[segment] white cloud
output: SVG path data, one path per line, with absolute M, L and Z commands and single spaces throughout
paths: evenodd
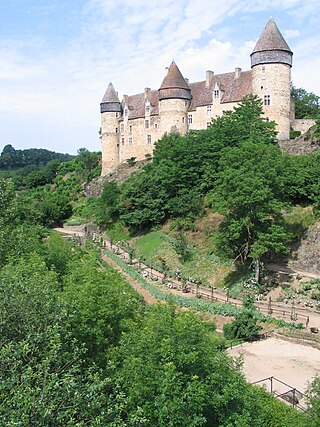
M 203 80 L 207 69 L 213 69 L 216 73 L 232 71 L 238 66 L 248 70 L 250 66 L 250 54 L 256 41 L 244 35 L 256 18 L 263 19 L 261 31 L 270 14 L 279 15 L 283 34 L 290 39 L 290 46 L 294 52 L 294 78 L 299 86 L 304 86 L 310 90 L 320 93 L 319 81 L 316 76 L 320 65 L 314 55 L 318 48 L 320 39 L 312 33 L 317 27 L 298 25 L 301 19 L 306 19 L 309 25 L 320 0 L 268 0 L 196 0 L 148 0 L 88 0 L 79 15 L 78 30 L 72 39 L 68 39 L 60 50 L 45 49 L 47 45 L 44 40 L 35 37 L 28 40 L 6 40 L 0 44 L 0 72 L 1 86 L 0 111 L 16 115 L 17 121 L 23 113 L 38 126 L 50 131 L 50 139 L 63 135 L 62 129 L 66 129 L 66 138 L 61 142 L 64 150 L 73 125 L 75 133 L 87 123 L 87 129 L 91 129 L 92 139 L 87 141 L 71 138 L 70 147 L 86 146 L 91 147 L 99 144 L 96 131 L 99 125 L 99 104 L 109 80 L 113 81 L 120 94 L 141 92 L 145 86 L 157 89 L 165 75 L 165 68 L 174 58 L 185 76 L 192 80 Z M 227 39 L 233 34 L 229 19 L 242 32 L 237 39 Z M 308 69 L 308 80 L 304 78 Z

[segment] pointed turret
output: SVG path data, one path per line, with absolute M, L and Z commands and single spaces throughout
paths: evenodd
M 101 113 L 108 112 L 121 112 L 121 104 L 120 102 L 117 94 L 112 83 L 110 82 L 104 96 L 100 105 L 101 109 Z
M 182 75 L 177 65 L 173 61 L 169 67 L 167 74 L 163 81 L 159 90 L 159 100 L 168 99 L 182 99 L 191 100 L 191 91 L 185 79 Z
M 270 18 L 266 25 L 255 46 L 251 55 L 251 67 L 261 64 L 280 63 L 289 65 L 291 68 L 292 64 L 292 52 L 289 47 L 282 35 L 273 18 Z

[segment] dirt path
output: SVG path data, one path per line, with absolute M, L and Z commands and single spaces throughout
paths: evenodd
M 106 255 L 101 255 L 101 259 L 111 266 L 123 275 L 126 279 L 131 285 L 144 299 L 146 303 L 151 304 L 155 304 L 158 302 L 156 298 L 151 295 L 148 291 L 138 284 L 136 280 L 133 279 L 130 275 L 125 272 L 117 265 L 115 261 L 114 261 Z
M 311 347 L 274 338 L 270 338 L 265 340 L 251 343 L 246 343 L 236 347 L 227 350 L 228 354 L 234 358 L 241 355 L 243 358 L 243 365 L 242 370 L 248 382 L 254 382 L 273 376 L 303 392 L 307 390 L 308 384 L 314 377 L 320 373 L 320 350 Z M 276 383 L 277 391 L 280 393 L 286 391 L 280 383 Z
M 232 304 L 238 306 L 242 306 L 242 300 L 229 298 L 221 289 L 209 289 L 201 286 L 196 289 L 196 286 L 188 284 L 189 293 L 183 293 L 184 296 L 191 297 L 195 297 L 198 291 L 202 298 L 209 301 Z M 302 323 L 308 327 L 316 327 L 320 330 L 320 313 L 313 310 L 303 309 L 295 306 L 295 313 L 297 316 L 297 321 Z M 110 258 L 106 255 L 102 255 L 102 259 L 122 273 L 136 290 L 141 294 L 147 303 L 153 304 L 157 302 L 156 298 L 137 283 L 131 276 L 126 273 Z M 291 307 L 283 303 L 278 303 L 272 302 L 272 316 L 289 322 L 291 321 Z M 307 277 L 320 278 L 320 276 L 315 275 L 305 272 L 299 272 L 287 267 L 282 266 L 275 264 L 268 264 L 267 268 L 276 271 L 282 271 L 288 274 L 300 274 Z M 174 284 L 172 288 L 162 287 L 166 292 L 178 295 L 182 294 L 180 289 L 181 283 L 170 278 L 169 280 Z M 84 233 L 80 230 L 61 228 L 55 228 L 59 233 L 67 235 L 75 235 L 79 237 L 83 237 Z M 141 268 L 151 277 L 156 274 L 161 282 L 163 278 L 163 274 L 149 268 L 148 266 L 141 264 Z M 268 302 L 255 302 L 256 308 L 264 314 L 268 314 Z M 128 254 L 119 248 L 119 256 L 125 260 L 128 260 Z M 103 239 L 103 244 L 106 249 L 113 250 L 108 239 Z M 134 263 L 139 261 L 133 260 Z

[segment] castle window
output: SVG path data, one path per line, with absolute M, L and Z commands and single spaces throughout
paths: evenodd
M 149 120 L 145 120 L 145 128 L 148 129 L 149 127 Z
M 120 124 L 120 132 L 123 133 L 124 131 L 124 124 L 122 124 L 124 123 Z
M 210 104 L 208 107 L 207 105 L 207 116 L 211 117 L 212 113 L 212 109 Z
M 125 142 L 124 138 L 121 138 L 121 143 L 123 146 Z
M 157 129 L 158 127 L 158 123 L 154 123 L 154 128 Z
M 115 132 L 118 133 L 118 129 L 119 131 L 118 127 L 116 127 Z
M 215 99 L 219 99 L 219 89 L 215 89 L 214 92 L 214 97 Z
M 182 123 L 185 123 L 185 117 L 182 117 Z
M 147 135 L 147 143 L 150 144 L 151 144 L 152 140 L 152 139 L 151 135 Z
M 264 95 L 264 105 L 267 106 L 271 105 L 271 99 L 270 95 Z
M 208 130 L 211 126 L 211 123 L 209 122 L 207 122 L 207 128 Z
M 132 137 L 129 137 L 128 140 L 128 145 L 132 145 Z
M 192 114 L 188 114 L 188 124 L 192 124 Z
M 131 134 L 132 130 L 132 125 L 129 125 L 129 131 Z

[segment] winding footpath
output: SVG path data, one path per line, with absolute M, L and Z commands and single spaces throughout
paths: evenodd
M 205 299 L 222 303 L 227 303 L 239 306 L 242 306 L 242 300 L 227 297 L 225 293 L 219 289 L 210 289 L 189 284 L 188 287 L 191 292 L 182 294 L 186 297 L 194 298 L 199 294 Z M 124 271 L 114 260 L 109 257 L 102 250 L 101 258 L 105 262 L 121 273 L 129 282 L 134 289 L 143 297 L 146 303 L 153 304 L 158 302 L 156 298 L 139 284 L 132 276 Z M 308 327 L 317 327 L 320 331 L 320 313 L 313 310 L 302 308 L 295 306 L 294 311 L 297 317 L 297 321 L 302 323 Z M 283 303 L 278 303 L 272 302 L 272 316 L 279 319 L 290 321 L 291 307 Z M 268 264 L 267 266 L 270 270 L 294 274 L 300 274 L 306 277 L 315 278 L 320 278 L 320 275 L 297 271 L 286 267 L 275 264 Z M 54 230 L 64 235 L 80 239 L 85 237 L 84 232 L 76 229 L 56 228 Z M 162 290 L 175 295 L 181 295 L 181 283 L 170 278 L 170 282 L 173 284 L 173 288 L 162 286 Z M 163 278 L 163 274 L 141 263 L 141 269 L 150 277 L 156 275 L 161 283 Z M 269 307 L 268 303 L 264 301 L 260 301 L 255 303 L 256 308 L 264 314 L 268 314 Z M 104 238 L 103 245 L 106 249 L 113 250 L 113 248 L 108 240 Z M 128 261 L 128 254 L 124 251 L 120 249 L 119 257 Z M 133 260 L 133 264 L 139 261 Z

